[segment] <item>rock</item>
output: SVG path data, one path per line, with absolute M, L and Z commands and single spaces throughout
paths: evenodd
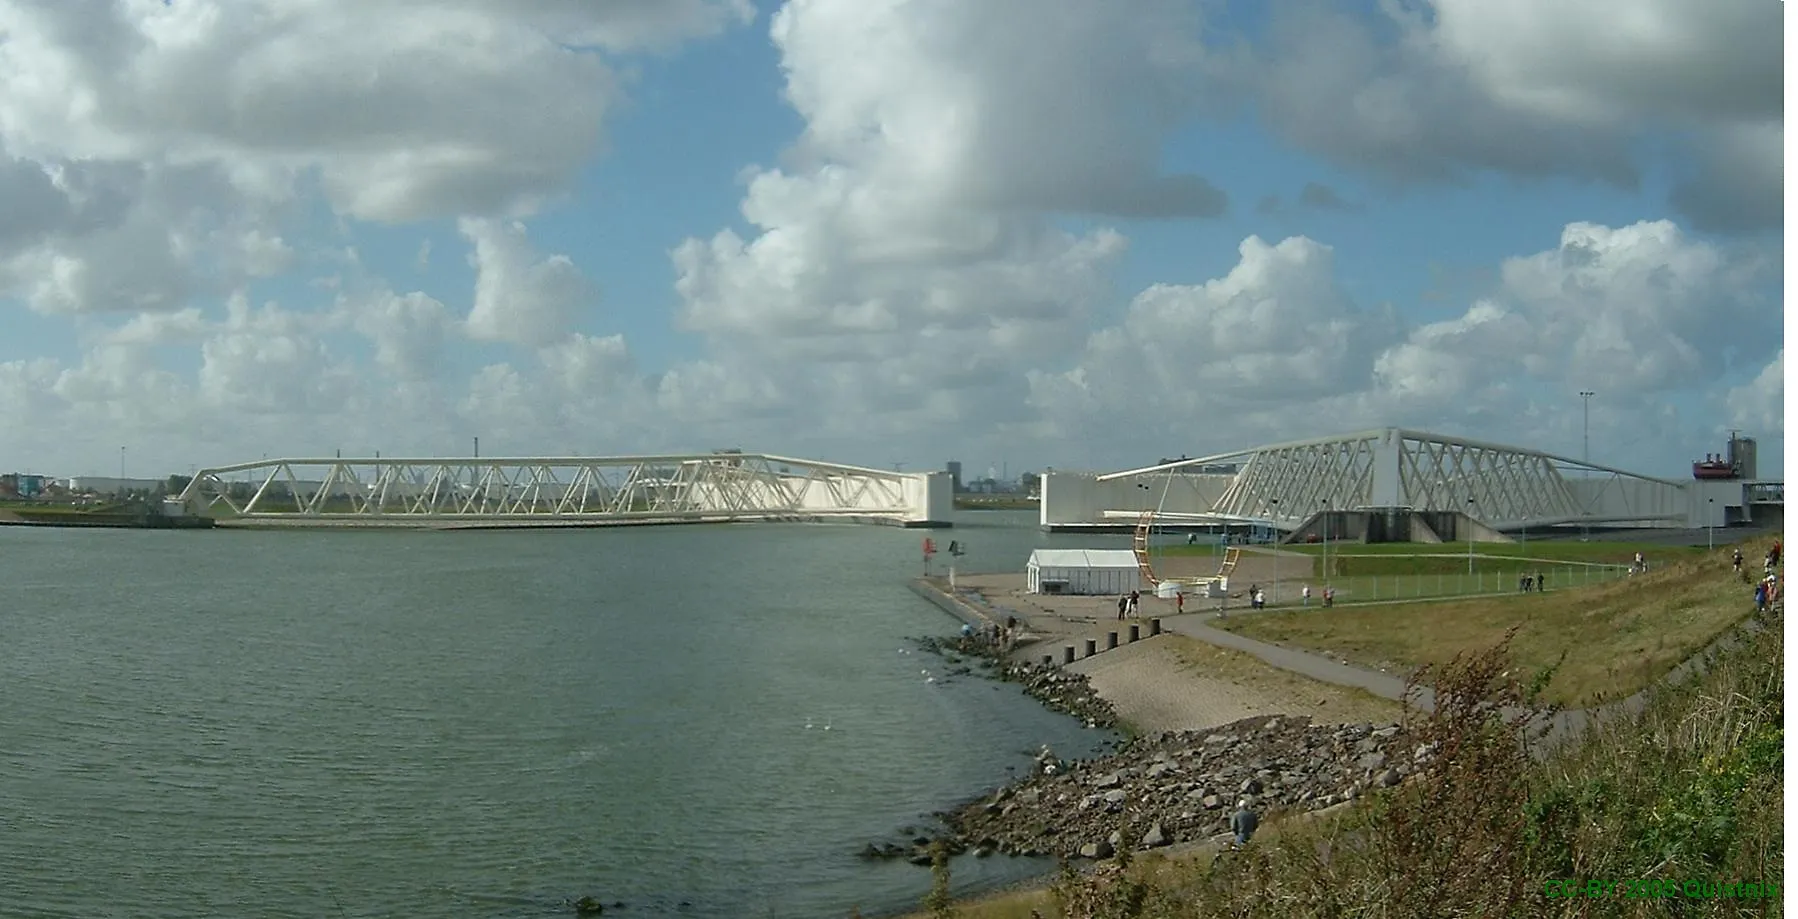
M 1391 787 L 1399 784 L 1402 777 L 1396 769 L 1389 768 L 1380 774 L 1378 781 L 1382 787 Z
M 605 906 L 597 898 L 590 896 L 583 896 L 575 901 L 574 906 L 576 915 L 583 916 L 597 916 L 603 914 Z
M 1301 716 L 1250 718 L 1202 732 L 1180 732 L 1132 738 L 1109 755 L 1064 764 L 1057 774 L 1040 773 L 1020 779 L 942 815 L 950 850 L 1014 855 L 1105 858 L 1128 847 L 1153 847 L 1207 839 L 1227 832 L 1224 818 L 1239 796 L 1254 797 L 1261 813 L 1315 811 L 1352 799 L 1362 788 L 1384 786 L 1388 772 L 1426 768 L 1428 755 L 1398 726 L 1320 726 Z M 1063 693 L 1079 675 L 1048 672 L 1035 675 L 1043 685 L 1062 685 Z M 917 864 L 929 864 L 926 850 L 901 849 L 896 855 L 925 855 Z M 1403 762 L 1401 769 L 1388 769 L 1394 757 Z M 1126 840 L 1120 825 L 1136 828 Z

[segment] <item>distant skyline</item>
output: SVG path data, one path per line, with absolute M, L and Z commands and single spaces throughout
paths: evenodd
M 660 0 L 656 3 L 443 0 L 0 2 L 0 471 L 106 476 L 153 477 L 272 456 L 466 455 L 479 435 L 484 455 L 625 454 L 729 448 L 904 469 L 1112 469 L 1393 425 L 1580 457 L 1589 390 L 1591 460 L 1647 474 L 1682 477 L 1734 429 L 1757 439 L 1765 477 L 1783 467 L 1783 7 L 1757 0 L 1411 1 L 1139 0 L 1127 16 L 1096 0 Z

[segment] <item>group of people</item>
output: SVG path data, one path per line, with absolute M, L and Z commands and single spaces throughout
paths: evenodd
M 961 628 L 961 643 L 963 652 L 971 652 L 977 650 L 976 646 L 983 645 L 1002 653 L 1009 652 L 1017 639 L 1019 622 L 1015 616 L 1008 616 L 1003 624 L 990 622 L 977 629 L 971 623 L 964 623 Z
M 1520 592 L 1540 592 L 1545 590 L 1545 583 L 1543 574 L 1539 571 L 1532 573 L 1520 573 L 1519 588 Z
M 1133 590 L 1126 594 L 1120 596 L 1117 603 L 1118 620 L 1124 620 L 1126 616 L 1135 617 L 1139 615 L 1140 597 L 1139 591 Z
M 1766 612 L 1779 603 L 1780 593 L 1780 581 L 1778 571 L 1781 554 L 1781 542 L 1776 539 L 1766 554 L 1762 577 L 1756 582 L 1754 590 L 1754 601 L 1757 612 Z M 1739 547 L 1733 551 L 1733 566 L 1736 573 L 1743 576 L 1743 560 L 1741 551 Z

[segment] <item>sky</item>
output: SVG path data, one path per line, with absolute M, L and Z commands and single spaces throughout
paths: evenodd
M 274 456 L 468 456 L 605 455 L 729 448 L 890 468 L 1113 469 L 1391 425 L 1542 449 L 1647 474 L 1682 475 L 1736 429 L 1759 440 L 1763 477 L 1783 464 L 1783 5 L 1757 0 L 1363 0 L 1347 3 L 1220 0 L 575 0 L 0 0 L 0 471 L 152 477 Z

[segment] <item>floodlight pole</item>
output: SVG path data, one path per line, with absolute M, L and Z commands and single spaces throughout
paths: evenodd
M 1590 400 L 1596 393 L 1592 391 L 1579 391 L 1583 404 L 1582 437 L 1582 463 L 1586 464 L 1586 468 L 1582 469 L 1582 479 L 1589 479 L 1590 468 L 1589 463 L 1589 414 Z M 1589 528 L 1584 519 L 1590 515 L 1582 511 L 1582 541 L 1589 539 Z M 1590 495 L 1584 495 L 1585 500 L 1590 501 Z
M 1474 574 L 1474 532 L 1473 525 L 1474 499 L 1470 496 L 1467 500 L 1468 538 L 1468 573 L 1470 577 Z
M 1714 497 L 1712 498 L 1707 498 L 1707 546 L 1709 550 L 1714 551 Z
M 1278 600 L 1280 577 L 1280 560 L 1277 547 L 1279 542 L 1278 515 L 1279 499 L 1270 499 L 1270 504 L 1273 509 L 1272 518 L 1272 536 L 1275 548 L 1274 563 L 1273 602 L 1277 604 Z

